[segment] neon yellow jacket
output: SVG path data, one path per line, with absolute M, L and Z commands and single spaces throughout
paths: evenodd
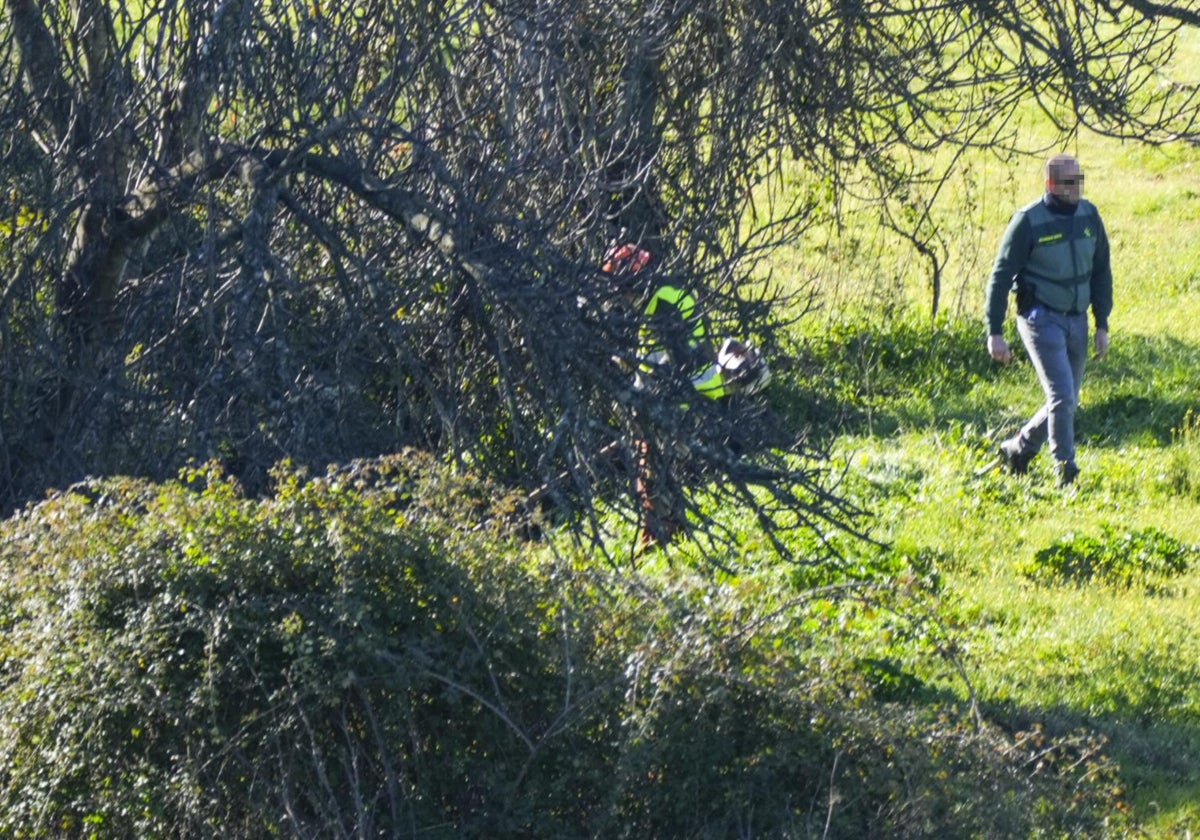
M 707 340 L 707 332 L 703 320 L 696 316 L 696 302 L 694 297 L 685 290 L 674 286 L 666 285 L 658 288 L 651 296 L 644 310 L 647 321 L 641 329 L 641 338 L 646 358 L 658 364 L 666 360 L 667 350 L 662 341 L 662 333 L 667 330 L 655 330 L 655 322 L 662 324 L 669 309 L 674 311 L 684 323 L 692 328 L 688 340 L 689 349 L 696 350 Z M 659 354 L 663 355 L 658 359 L 652 358 Z

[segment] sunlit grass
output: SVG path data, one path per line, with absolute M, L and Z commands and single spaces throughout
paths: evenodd
M 1093 391 L 1100 403 L 1079 418 L 1107 431 L 1084 442 L 1080 458 L 1083 474 L 1074 490 L 1057 490 L 1048 463 L 1035 461 L 1030 475 L 1017 479 L 987 468 L 995 433 L 987 413 L 950 421 L 943 417 L 887 434 L 848 434 L 839 444 L 851 469 L 877 489 L 878 528 L 892 540 L 925 546 L 945 559 L 946 605 L 956 616 L 977 697 L 997 715 L 1065 727 L 1088 727 L 1104 733 L 1123 768 L 1127 799 L 1149 836 L 1168 836 L 1181 825 L 1196 828 L 1200 793 L 1200 645 L 1200 615 L 1193 606 L 1200 591 L 1200 569 L 1194 568 L 1160 592 L 1127 591 L 1100 586 L 1049 586 L 1033 582 L 1020 571 L 1038 551 L 1074 533 L 1098 536 L 1106 526 L 1123 531 L 1156 528 L 1190 544 L 1200 544 L 1200 439 L 1194 414 L 1184 411 L 1175 423 L 1169 418 L 1174 409 L 1155 395 L 1176 392 L 1182 406 L 1193 368 L 1184 363 L 1155 372 L 1155 354 L 1141 348 L 1126 375 L 1148 385 L 1127 416 L 1111 398 L 1129 385 L 1122 379 L 1096 382 Z M 1014 419 L 1037 403 L 1030 370 L 996 372 L 996 381 L 975 387 L 995 400 L 999 414 Z M 895 395 L 895 410 L 902 414 L 911 397 Z M 905 475 L 903 493 L 885 477 Z
M 1042 154 L 1009 163 L 983 152 L 969 156 L 938 202 L 939 232 L 945 245 L 937 321 L 932 319 L 931 266 L 880 227 L 877 211 L 843 199 L 839 226 L 828 225 L 773 255 L 774 276 L 817 289 L 822 307 L 801 322 L 812 391 L 850 407 L 838 438 L 834 466 L 847 469 L 843 489 L 872 510 L 875 536 L 928 551 L 942 565 L 944 607 L 955 623 L 976 698 L 990 714 L 1013 725 L 1092 729 L 1103 734 L 1121 767 L 1122 795 L 1144 837 L 1200 837 L 1200 568 L 1200 563 L 1153 591 L 1092 583 L 1051 585 L 1023 573 L 1038 552 L 1076 536 L 1124 535 L 1153 529 L 1185 544 L 1200 545 L 1200 206 L 1200 148 L 1183 142 L 1155 146 L 1103 137 L 1085 130 L 1058 143 L 1032 108 L 1013 129 Z M 1042 161 L 1054 149 L 1076 154 L 1088 177 L 1085 196 L 1101 209 L 1112 247 L 1114 286 L 1110 357 L 1089 367 L 1078 424 L 1081 476 L 1073 489 L 1059 490 L 1045 453 L 1021 479 L 1002 474 L 992 464 L 998 440 L 1013 433 L 1042 399 L 1028 360 L 1004 368 L 991 363 L 984 350 L 983 300 L 995 252 L 1012 211 L 1042 194 Z M 1200 38 L 1181 43 L 1170 75 L 1187 82 L 1200 82 Z M 930 672 L 921 677 L 960 694 L 963 681 Z M 1017 344 L 1010 308 L 1008 335 Z
M 1184 144 L 1150 148 L 1083 133 L 1066 147 L 1080 158 L 1088 177 L 1086 196 L 1102 211 L 1113 249 L 1114 295 L 1111 357 L 1089 368 L 1078 425 L 1082 474 L 1074 489 L 1058 490 L 1046 454 L 1020 479 L 987 468 L 999 439 L 1014 432 L 1042 398 L 1027 360 L 1002 369 L 988 361 L 983 344 L 982 302 L 991 262 L 1011 210 L 1040 194 L 1040 160 L 1030 159 L 1007 169 L 981 157 L 973 162 L 972 182 L 945 200 L 972 207 L 972 223 L 958 226 L 942 289 L 943 326 L 928 320 L 928 283 L 911 252 L 872 253 L 883 237 L 864 217 L 840 239 L 804 242 L 780 258 L 794 275 L 815 278 L 826 306 L 804 323 L 821 388 L 858 408 L 838 440 L 838 458 L 849 470 L 848 486 L 874 510 L 876 535 L 929 550 L 942 559 L 946 610 L 955 615 L 973 687 L 985 709 L 1014 723 L 1089 728 L 1104 734 L 1120 765 L 1125 799 L 1146 837 L 1200 835 L 1200 610 L 1200 568 L 1193 568 L 1160 591 L 1036 583 L 1021 572 L 1037 552 L 1074 535 L 1096 536 L 1154 528 L 1184 543 L 1200 544 L 1200 232 L 1200 149 Z M 963 683 L 950 679 L 945 689 L 962 692 Z

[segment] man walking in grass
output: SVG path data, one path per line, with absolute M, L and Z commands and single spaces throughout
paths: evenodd
M 1096 359 L 1104 358 L 1109 347 L 1108 320 L 1112 306 L 1112 282 L 1109 243 L 1097 208 L 1081 197 L 1084 175 L 1075 157 L 1058 153 L 1045 164 L 1045 193 L 1041 198 L 1016 211 L 1010 220 L 993 267 L 986 298 L 987 348 L 993 359 L 1006 364 L 1013 358 L 1003 333 L 1009 293 L 1015 291 L 1018 331 L 1045 393 L 1046 401 L 1016 435 L 1000 444 L 1000 460 L 1011 474 L 1023 474 L 1044 443 L 1049 442 L 1060 487 L 1073 483 L 1079 472 L 1075 459 L 1074 421 L 1088 350 L 1088 308 L 1095 322 L 1094 349 Z

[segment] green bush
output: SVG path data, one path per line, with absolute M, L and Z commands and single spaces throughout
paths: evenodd
M 901 837 L 1066 834 L 1096 834 L 1110 804 L 1102 756 L 1034 772 L 1023 744 L 950 703 L 883 705 L 859 650 L 838 651 L 843 616 L 886 606 L 888 587 L 875 580 L 872 602 L 839 603 L 837 591 L 798 591 L 773 575 L 715 580 L 680 568 L 651 578 L 578 557 L 555 556 L 508 534 L 513 508 L 487 488 L 410 454 L 349 467 L 314 479 L 280 468 L 271 498 L 250 499 L 213 467 L 161 486 L 124 478 L 93 482 L 51 496 L 0 525 L 0 781 L 0 833 L 7 837 L 503 837 L 678 836 Z M 907 662 L 929 650 L 913 634 L 895 633 L 886 656 Z M 1073 749 L 1051 741 L 1039 754 Z
M 3 550 L 4 675 L 0 706 L 11 727 L 0 748 L 4 768 L 0 832 L 7 836 L 267 836 L 325 836 L 336 827 L 353 826 L 371 836 L 426 832 L 441 825 L 515 830 L 521 814 L 498 807 L 531 761 L 530 734 L 546 728 L 570 679 L 551 605 L 504 555 L 486 557 L 484 537 L 470 550 L 422 526 L 413 495 L 442 498 L 419 464 L 396 464 L 310 482 L 283 474 L 275 499 L 247 500 L 217 472 L 193 473 L 186 484 L 157 487 L 131 481 L 106 481 L 57 495 L 6 524 Z M 451 484 L 460 517 L 472 507 L 461 487 Z
M 1150 590 L 1159 588 L 1188 570 L 1199 549 L 1195 546 L 1186 544 L 1156 528 L 1120 532 L 1110 525 L 1104 523 L 1100 537 L 1071 533 L 1037 552 L 1032 560 L 1021 567 L 1024 575 L 1038 582 L 1087 584 L 1092 582 L 1123 588 L 1143 587 Z

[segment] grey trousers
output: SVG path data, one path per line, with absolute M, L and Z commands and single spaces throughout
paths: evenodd
M 1037 452 L 1048 439 L 1053 458 L 1059 462 L 1073 462 L 1075 458 L 1074 419 L 1080 396 L 1080 390 L 1087 359 L 1089 342 L 1088 314 L 1070 315 L 1056 312 L 1037 305 L 1018 318 L 1018 330 L 1037 374 L 1046 398 L 1045 403 L 1022 428 L 1018 436 L 1018 452 Z

